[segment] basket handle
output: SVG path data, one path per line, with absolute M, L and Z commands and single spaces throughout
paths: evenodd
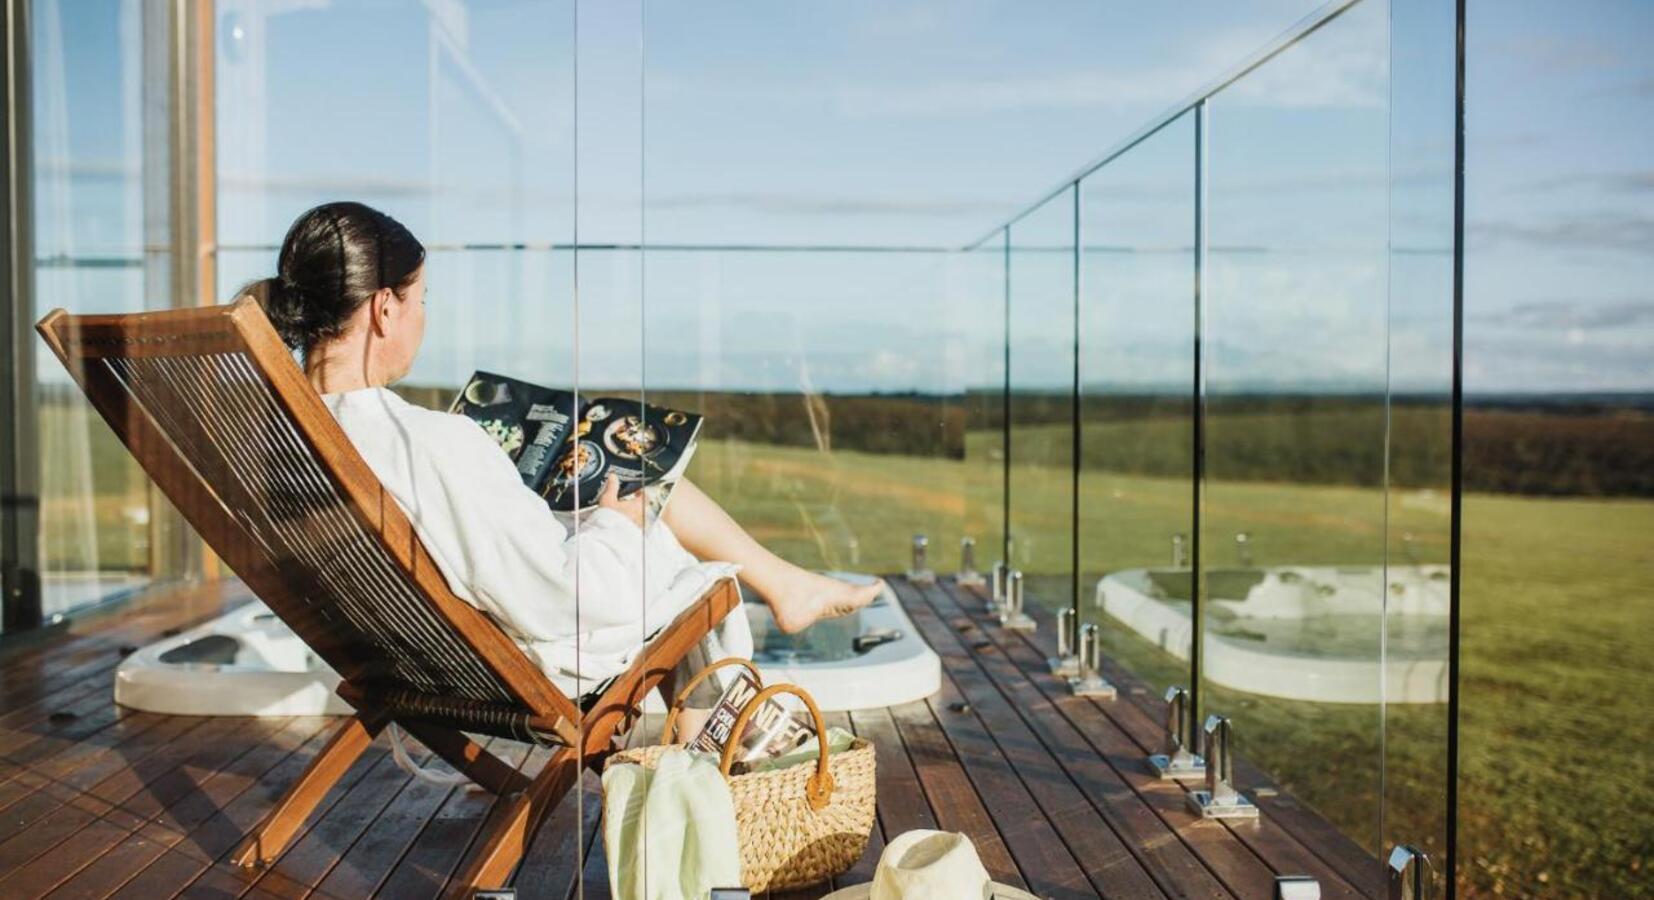
M 732 665 L 740 665 L 747 669 L 757 684 L 762 688 L 763 682 L 761 674 L 756 666 L 749 660 L 739 657 L 727 657 L 709 665 L 694 675 L 688 683 L 681 689 L 668 714 L 663 727 L 661 743 L 670 744 L 675 742 L 678 717 L 691 692 L 716 670 Z
M 824 718 L 818 706 L 810 694 L 793 684 L 779 683 L 763 689 L 744 706 L 732 727 L 723 751 L 720 766 L 721 773 L 728 779 L 742 735 L 746 727 L 765 701 L 780 693 L 790 693 L 801 698 L 810 712 L 816 732 L 819 750 L 816 771 L 806 782 L 806 797 L 812 810 L 818 811 L 828 805 L 836 785 L 828 767 L 829 751 Z

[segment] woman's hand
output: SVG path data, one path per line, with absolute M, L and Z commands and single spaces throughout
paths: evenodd
M 623 499 L 619 497 L 619 480 L 612 472 L 606 480 L 602 491 L 598 499 L 598 506 L 618 512 L 640 528 L 644 528 L 645 506 L 643 491 L 637 491 L 627 498 Z

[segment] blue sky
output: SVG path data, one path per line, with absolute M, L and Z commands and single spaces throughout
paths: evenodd
M 218 84 L 221 269 L 226 289 L 271 267 L 273 246 L 294 214 L 321 200 L 351 195 L 388 209 L 433 245 L 572 242 L 958 247 L 1008 218 L 1091 158 L 1318 6 L 1302 0 L 1165 4 L 960 2 L 733 3 L 581 2 L 514 2 L 502 0 L 220 0 Z M 1387 295 L 1397 314 L 1398 381 L 1439 382 L 1441 267 L 1427 253 L 1389 266 L 1384 242 L 1441 248 L 1443 163 L 1451 149 L 1447 25 L 1425 0 L 1370 0 L 1216 99 L 1211 120 L 1214 372 L 1239 384 L 1371 385 L 1385 370 L 1371 338 Z M 633 255 L 582 253 L 577 319 L 572 258 L 537 248 L 512 254 L 438 253 L 431 273 L 437 329 L 416 377 L 447 381 L 485 364 L 551 379 L 734 387 L 946 390 L 991 380 L 996 271 L 977 260 L 927 253 Z M 1470 2 L 1466 365 L 1473 391 L 1654 389 L 1654 170 L 1649 169 L 1654 9 L 1637 2 Z M 39 0 L 37 18 L 41 252 L 128 256 L 144 245 L 138 3 Z M 1083 360 L 1088 378 L 1123 385 L 1175 382 L 1187 341 L 1176 311 L 1186 253 L 1177 236 L 1188 214 L 1188 143 L 1180 133 L 1148 144 L 1082 189 L 1086 242 L 1110 247 L 1082 267 L 1086 335 L 1109 349 Z M 1019 268 L 1019 384 L 1064 383 L 1063 334 L 1052 326 L 1069 273 Z M 44 272 L 43 305 L 141 304 L 141 272 Z M 1030 224 L 1012 244 L 1050 243 Z

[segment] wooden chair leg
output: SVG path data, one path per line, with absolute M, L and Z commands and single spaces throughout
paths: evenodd
M 469 900 L 476 890 L 500 887 L 520 860 L 545 815 L 552 810 L 574 784 L 581 768 L 579 754 L 572 748 L 563 748 L 554 754 L 526 791 L 501 800 L 485 824 L 479 840 L 462 867 L 450 881 L 443 895 L 448 900 Z
M 524 791 L 531 785 L 530 779 L 489 752 L 458 730 L 428 723 L 412 723 L 403 721 L 400 725 L 458 771 L 493 793 L 504 796 Z
M 387 723 L 383 715 L 359 713 L 344 720 L 337 728 L 327 744 L 290 788 L 267 819 L 244 839 L 231 858 L 235 865 L 245 867 L 270 863 L 277 857 L 331 787 L 336 784 Z

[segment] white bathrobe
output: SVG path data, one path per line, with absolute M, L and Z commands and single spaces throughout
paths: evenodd
M 662 520 L 643 530 L 619 512 L 600 508 L 576 517 L 553 512 L 543 498 L 524 486 L 513 463 L 472 419 L 411 405 L 386 388 L 368 388 L 321 397 L 374 473 L 406 513 L 454 593 L 493 618 L 539 663 L 555 684 L 573 697 L 626 670 L 649 634 L 666 625 L 716 578 L 733 573 L 728 564 L 698 564 Z M 730 615 L 713 655 L 750 655 L 751 639 L 743 614 Z

